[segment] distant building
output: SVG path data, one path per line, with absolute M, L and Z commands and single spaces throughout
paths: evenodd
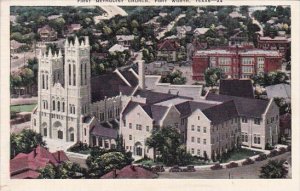
M 57 166 L 63 162 L 67 161 L 69 160 L 65 153 L 62 151 L 57 151 L 53 153 L 50 153 L 46 148 L 39 146 L 36 148 L 31 152 L 27 154 L 23 153 L 20 153 L 12 159 L 10 161 L 10 174 L 12 179 L 33 179 L 37 178 L 41 174 L 37 171 L 41 168 L 43 168 L 49 165 Z
M 281 52 L 283 56 L 284 59 L 286 57 L 284 56 L 288 53 L 287 52 L 291 47 L 291 40 L 285 36 L 277 36 L 273 38 L 269 37 L 258 37 L 258 48 L 266 50 L 277 50 Z
M 281 53 L 275 50 L 266 50 L 250 48 L 228 47 L 229 48 L 216 49 L 200 50 L 196 52 L 193 57 L 193 80 L 204 80 L 204 73 L 207 68 L 214 68 L 216 67 L 221 68 L 226 76 L 230 76 L 232 78 L 249 78 L 253 75 L 262 73 L 267 72 L 275 71 L 281 69 L 282 59 Z
M 102 176 L 101 179 L 153 179 L 158 177 L 159 176 L 155 173 L 142 167 L 138 166 L 130 165 L 128 165 L 123 168 L 119 170 L 120 169 L 115 169 Z
M 241 97 L 250 98 L 254 98 L 254 94 L 252 82 L 249 78 L 249 80 L 245 79 L 221 79 L 220 81 L 219 94 L 224 95 L 234 96 Z
M 195 52 L 198 50 L 200 50 L 207 49 L 208 45 L 207 42 L 200 42 L 197 40 L 193 40 L 193 42 L 191 43 L 187 43 L 186 49 L 187 53 L 187 61 L 191 61 Z
M 18 53 L 24 51 L 23 49 L 22 51 L 22 46 L 26 45 L 25 43 L 21 43 L 15 40 L 11 40 L 10 43 L 10 47 L 11 53 Z
M 198 36 L 203 35 L 210 29 L 208 28 L 196 28 L 194 31 L 194 36 Z
M 229 44 L 227 45 L 232 46 L 241 46 L 245 47 L 246 46 L 250 47 L 254 47 L 253 43 L 251 42 L 249 42 L 248 34 L 246 32 L 240 31 L 238 32 L 229 38 Z
M 67 30 L 68 34 L 73 34 L 73 33 L 78 31 L 82 28 L 81 24 L 72 24 L 67 26 Z
M 134 35 L 117 35 L 116 37 L 118 44 L 123 46 L 126 47 L 130 47 L 131 45 L 131 43 L 134 39 Z
M 192 28 L 191 26 L 178 26 L 177 28 L 176 26 L 177 36 L 179 39 L 184 38 L 185 38 L 187 33 L 190 32 L 191 32 Z
M 174 64 L 170 63 L 165 62 L 167 61 L 154 61 L 156 62 L 148 63 L 145 67 L 145 74 L 150 75 L 160 75 L 165 76 L 172 72 L 174 68 Z
M 267 95 L 269 99 L 274 98 L 284 98 L 285 101 L 289 103 L 290 103 L 291 97 L 291 86 L 289 84 L 285 84 L 281 83 L 283 84 L 279 84 L 268 86 L 265 88 L 267 93 Z
M 122 45 L 117 44 L 113 45 L 108 51 L 111 53 L 118 52 L 125 52 L 123 51 L 128 50 L 129 52 L 129 48 Z
M 169 62 L 173 62 L 177 61 L 177 57 L 179 53 L 180 49 L 180 45 L 176 40 L 166 39 L 168 40 L 164 40 L 157 45 L 157 57 Z
M 54 20 L 58 18 L 62 17 L 62 15 L 51 15 L 47 17 L 48 20 L 51 21 L 49 20 Z
M 57 40 L 57 33 L 53 28 L 48 25 L 46 25 L 43 27 L 38 29 L 38 33 L 40 37 L 41 40 L 44 41 L 52 41 Z
M 228 15 L 232 18 L 247 18 L 238 12 L 236 11 L 235 11 L 233 12 L 232 12 Z

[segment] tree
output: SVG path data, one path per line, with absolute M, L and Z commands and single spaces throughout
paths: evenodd
M 67 161 L 60 164 L 57 166 L 55 166 L 51 164 L 49 164 L 45 167 L 41 169 L 39 169 L 40 174 L 38 178 L 41 179 L 63 179 L 78 178 L 83 176 L 84 172 L 84 171 L 79 165 L 79 164 L 68 161 Z
M 154 152 L 154 157 L 156 157 L 156 150 L 160 152 L 159 160 L 160 160 L 166 165 L 185 165 L 189 163 L 191 161 L 192 157 L 189 153 L 187 153 L 185 148 L 181 141 L 181 134 L 180 134 L 178 129 L 170 126 L 166 127 L 163 127 L 160 129 L 153 131 L 151 136 L 146 140 L 146 144 L 149 148 L 153 148 Z
M 35 148 L 39 145 L 42 146 L 46 146 L 46 144 L 42 139 L 42 135 L 30 129 L 23 129 L 20 134 L 16 134 L 12 133 L 10 138 L 11 144 L 11 158 L 15 157 L 17 154 L 22 153 L 29 153 Z
M 224 78 L 224 76 L 223 72 L 221 68 L 208 68 L 207 70 L 206 68 L 205 74 L 204 72 L 205 78 L 206 86 L 212 86 L 210 87 L 218 85 L 220 79 L 223 78 Z
M 288 172 L 288 170 L 283 166 L 284 160 L 270 160 L 267 164 L 262 167 L 261 166 L 260 174 L 260 178 L 270 179 L 271 178 L 285 178 Z
M 56 173 L 55 168 L 53 165 L 49 164 L 47 165 L 45 165 L 47 166 L 39 170 L 40 174 L 38 178 L 41 179 L 54 179 L 56 177 Z
M 182 72 L 178 70 L 175 71 L 169 74 L 168 75 L 161 78 L 161 82 L 164 83 L 179 84 L 185 84 L 186 82 L 186 78 L 182 76 Z

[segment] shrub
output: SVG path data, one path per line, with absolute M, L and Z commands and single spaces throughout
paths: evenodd
M 260 154 L 256 159 L 255 157 L 255 161 L 262 161 L 267 159 L 267 155 L 262 153 L 263 154 Z
M 279 149 L 278 154 L 282 154 L 286 152 L 288 150 L 286 148 L 282 147 L 280 148 Z
M 275 148 L 268 143 L 267 142 L 265 148 L 267 150 L 271 150 Z
M 280 154 L 279 153 L 278 151 L 274 149 L 275 150 L 271 150 L 271 151 L 268 155 L 268 157 L 274 157 Z
M 253 160 L 249 158 L 245 159 L 242 163 L 242 165 L 249 165 L 254 163 L 254 160 Z
M 219 164 L 215 164 L 215 165 L 211 167 L 211 170 L 218 170 L 223 168 L 223 166 Z
M 228 168 L 233 168 L 238 167 L 238 163 L 234 162 L 232 162 L 228 164 L 225 166 Z

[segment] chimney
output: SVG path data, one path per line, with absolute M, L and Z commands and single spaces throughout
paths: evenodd
M 144 60 L 139 60 L 138 63 L 138 68 L 139 82 L 139 86 L 141 89 L 145 89 L 145 71 Z
M 113 171 L 113 178 L 116 178 L 117 177 L 116 168 L 114 168 Z

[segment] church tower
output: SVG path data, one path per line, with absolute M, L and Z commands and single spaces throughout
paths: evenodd
M 90 64 L 90 47 L 89 40 L 87 36 L 85 36 L 83 41 L 79 41 L 78 37 L 75 37 L 74 43 L 66 39 L 65 44 L 65 63 L 64 68 L 65 80 L 64 78 L 66 93 L 67 106 L 68 118 L 70 119 L 65 122 L 70 131 L 74 131 L 74 134 L 69 134 L 67 131 L 67 135 L 75 137 L 68 137 L 67 140 L 73 141 L 77 141 L 82 140 L 83 133 L 81 125 L 82 121 L 81 122 L 82 117 L 90 113 L 90 105 L 91 101 L 90 86 L 91 71 Z

